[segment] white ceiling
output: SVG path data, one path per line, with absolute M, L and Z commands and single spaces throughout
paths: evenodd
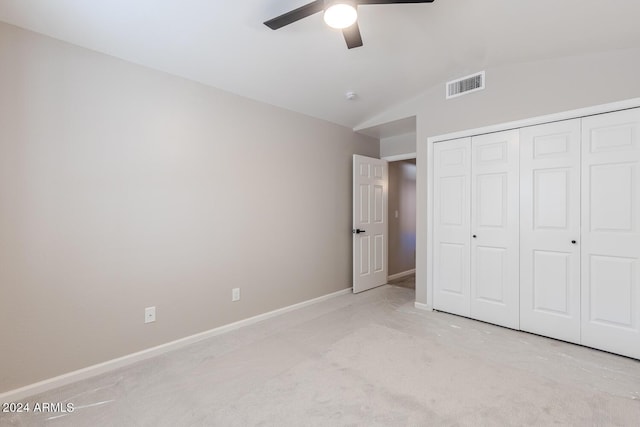
M 359 21 L 364 47 L 348 50 L 340 32 L 325 26 L 320 13 L 276 31 L 270 30 L 261 22 L 310 2 L 300 0 L 0 0 L 0 20 L 78 45 L 255 99 L 353 128 L 370 118 L 444 81 L 483 69 L 507 64 L 640 46 L 640 0 L 436 0 L 431 4 L 372 5 L 359 7 Z M 344 95 L 349 90 L 357 91 L 358 98 L 349 102 Z M 393 133 L 406 131 L 402 126 L 395 126 Z

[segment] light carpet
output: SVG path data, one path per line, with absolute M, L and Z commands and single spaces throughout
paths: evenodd
M 441 313 L 420 311 L 413 307 L 414 292 L 409 289 L 387 286 L 360 294 L 343 296 L 277 317 L 102 376 L 83 381 L 26 400 L 30 401 L 73 402 L 77 409 L 73 414 L 2 415 L 0 425 L 143 426 L 519 426 L 523 425 L 638 426 L 640 418 L 640 361 Z

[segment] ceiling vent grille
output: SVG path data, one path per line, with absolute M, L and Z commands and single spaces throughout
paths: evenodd
M 484 89 L 485 87 L 485 72 L 483 71 L 478 73 L 455 80 L 446 83 L 446 99 L 449 99 Z

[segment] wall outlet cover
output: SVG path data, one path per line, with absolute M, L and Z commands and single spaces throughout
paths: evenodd
M 155 306 L 153 307 L 149 307 L 145 308 L 145 317 L 144 322 L 147 323 L 155 322 L 156 318 L 156 308 Z

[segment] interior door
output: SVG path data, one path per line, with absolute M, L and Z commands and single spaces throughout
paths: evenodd
M 387 283 L 387 246 L 388 222 L 387 218 L 388 166 L 387 161 L 358 155 L 353 155 L 353 293 L 361 292 Z
M 439 142 L 434 145 L 434 274 L 434 290 L 433 305 L 435 309 L 464 316 L 470 316 L 470 284 L 469 280 L 470 254 L 470 178 L 471 156 L 471 137 L 461 139 Z
M 640 359 L 640 148 L 640 108 L 584 118 L 582 122 L 582 228 L 582 344 L 607 350 Z
M 580 342 L 580 148 L 580 118 L 524 128 L 520 132 L 520 326 L 522 330 L 576 343 Z
M 516 129 L 473 137 L 471 141 L 472 152 L 471 181 L 471 288 L 470 301 L 471 317 L 480 320 L 516 329 L 519 328 L 519 200 L 518 170 L 519 160 L 518 147 L 519 133 Z

